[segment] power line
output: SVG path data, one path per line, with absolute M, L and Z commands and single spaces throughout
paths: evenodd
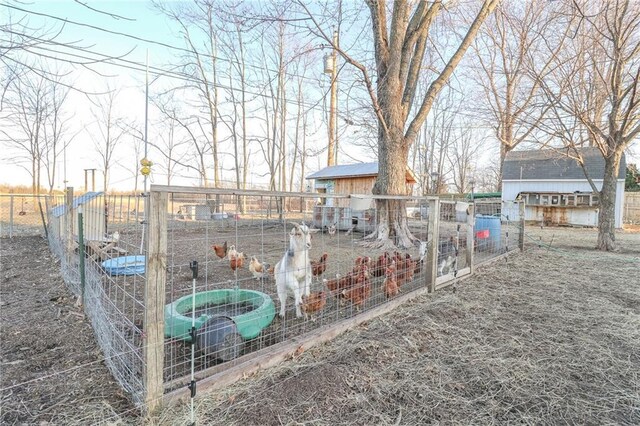
M 70 20 L 66 18 L 62 18 L 45 13 L 32 11 L 3 3 L 2 6 L 20 11 L 26 13 L 35 15 L 60 21 L 64 23 L 85 27 L 99 31 L 128 38 L 150 44 L 156 45 L 174 50 L 227 62 L 235 65 L 242 66 L 240 62 L 198 51 L 194 49 L 192 50 L 162 42 L 137 36 L 122 32 L 111 30 L 101 27 L 85 23 Z M 319 81 L 313 78 L 291 73 L 284 71 L 280 71 L 245 62 L 245 66 L 262 71 L 266 70 L 272 73 L 276 73 L 281 72 L 286 75 L 293 77 L 304 79 L 317 83 Z
M 33 47 L 23 49 L 31 54 L 53 60 L 86 67 L 97 64 L 105 64 L 127 69 L 132 71 L 145 72 L 144 64 L 137 62 L 100 53 L 77 47 L 65 46 L 70 49 L 75 49 L 90 54 L 101 56 L 101 58 L 93 58 L 75 53 L 62 51 L 39 46 L 33 46 Z M 204 80 L 198 78 L 186 73 L 177 71 L 167 70 L 154 66 L 149 66 L 149 73 L 157 77 L 167 77 L 186 82 L 204 84 Z M 257 97 L 268 99 L 273 99 L 273 97 L 264 93 L 233 87 L 217 82 L 208 82 L 209 86 L 218 88 L 238 93 L 245 93 Z M 316 110 L 323 111 L 319 106 L 321 99 L 313 103 L 295 100 L 285 99 L 284 101 L 291 105 L 298 106 L 303 106 L 310 110 Z M 31 49 L 37 49 L 46 52 L 59 55 L 66 55 L 83 61 L 62 58 L 44 53 L 34 51 Z M 125 63 L 113 62 L 120 61 Z

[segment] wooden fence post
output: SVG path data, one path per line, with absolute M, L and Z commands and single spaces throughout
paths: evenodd
M 474 274 L 474 246 L 475 242 L 474 238 L 475 212 L 475 206 L 473 202 L 471 202 L 468 207 L 467 224 L 467 240 L 466 263 L 470 270 L 470 274 Z
M 521 200 L 522 201 L 518 201 L 519 213 L 520 218 L 519 227 L 519 247 L 521 251 L 524 251 L 525 241 L 525 202 Z
M 163 377 L 164 365 L 164 315 L 167 257 L 167 220 L 168 194 L 164 192 L 157 192 L 151 191 L 149 197 L 149 211 L 145 213 L 147 220 L 147 240 L 145 300 L 145 314 L 144 327 L 146 339 L 144 343 L 144 359 L 145 365 L 144 374 L 145 405 L 148 413 L 155 411 L 161 404 L 164 391 Z
M 427 276 L 429 277 L 428 288 L 429 293 L 435 292 L 437 275 L 437 261 L 439 241 L 439 227 L 440 205 L 440 201 L 437 197 L 429 200 L 428 223 L 428 240 L 430 243 L 427 252 Z

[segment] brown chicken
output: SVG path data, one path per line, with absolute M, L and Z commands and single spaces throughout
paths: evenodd
M 387 266 L 385 273 L 385 280 L 383 286 L 383 291 L 386 297 L 389 298 L 394 297 L 398 294 L 399 290 L 396 274 L 396 264 L 393 260 L 390 265 Z
M 228 251 L 229 262 L 231 268 L 234 272 L 238 269 L 244 267 L 245 255 L 241 252 L 237 252 L 234 245 L 231 245 Z
M 340 274 L 337 273 L 335 279 L 323 279 L 323 284 L 329 291 L 332 296 L 336 296 L 339 292 L 339 288 Z
M 227 241 L 225 241 L 223 245 L 215 245 L 215 243 L 212 247 L 217 256 L 221 259 L 223 259 L 227 256 L 228 248 Z
M 325 306 L 327 302 L 327 292 L 322 291 L 312 293 L 308 296 L 304 295 L 302 297 L 302 301 L 301 310 L 305 315 L 305 319 L 309 315 L 321 311 Z
M 379 256 L 374 267 L 372 269 L 372 275 L 375 277 L 380 277 L 384 276 L 388 264 L 390 264 L 392 260 L 388 252 L 383 253 L 385 254 Z
M 361 306 L 371 295 L 371 285 L 369 277 L 368 279 L 369 274 L 367 266 L 363 264 L 360 268 L 359 273 L 356 275 L 354 285 L 350 288 L 344 289 L 341 294 L 344 298 L 352 302 L 356 307 L 359 310 Z
M 356 258 L 354 267 L 351 274 L 354 278 L 362 272 L 364 271 L 367 279 L 371 279 L 372 259 L 367 256 L 361 256 Z
M 315 277 L 319 277 L 321 275 L 326 271 L 327 265 L 328 254 L 325 252 L 318 261 L 312 260 L 310 262 L 312 271 L 312 275 Z
M 338 272 L 335 279 L 323 279 L 323 283 L 329 291 L 331 296 L 340 296 L 342 291 L 352 286 L 354 278 L 355 278 L 352 273 L 348 273 L 344 278 Z
M 397 281 L 398 287 L 400 287 L 407 282 L 412 281 L 418 261 L 412 259 L 408 252 L 403 258 L 399 253 L 395 260 L 396 262 L 397 273 L 396 271 Z
M 256 257 L 251 257 L 249 265 L 249 269 L 252 274 L 257 281 L 263 279 L 268 278 L 271 267 L 268 263 L 260 263 Z

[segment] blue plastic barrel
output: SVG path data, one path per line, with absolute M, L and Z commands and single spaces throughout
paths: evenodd
M 476 236 L 475 241 L 478 251 L 499 251 L 501 244 L 501 224 L 500 217 L 488 215 L 476 215 L 475 221 L 474 234 Z M 489 235 L 485 238 L 481 238 L 482 234 L 482 231 L 489 231 Z

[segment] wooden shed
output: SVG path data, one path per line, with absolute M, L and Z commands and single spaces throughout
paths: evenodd
M 378 162 L 370 163 L 358 163 L 354 164 L 330 166 L 320 170 L 306 177 L 307 180 L 314 180 L 314 188 L 316 192 L 323 194 L 340 194 L 344 195 L 357 194 L 362 194 L 366 195 L 371 194 L 378 174 Z M 415 175 L 408 166 L 406 172 L 406 177 L 407 193 L 412 194 L 413 186 L 417 180 Z M 337 206 L 349 207 L 349 200 L 338 200 Z M 327 199 L 327 203 L 330 205 L 332 199 Z

